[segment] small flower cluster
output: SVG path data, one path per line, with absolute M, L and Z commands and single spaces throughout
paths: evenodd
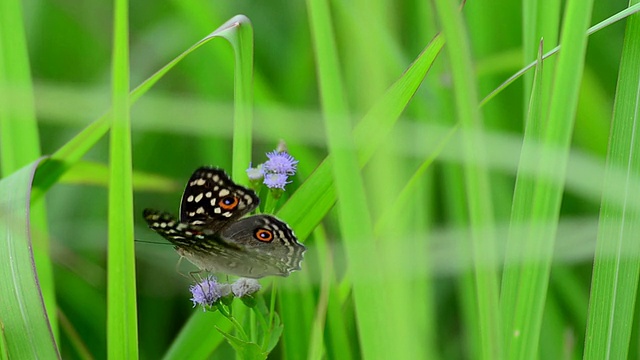
M 252 295 L 259 291 L 261 286 L 257 280 L 246 278 L 241 278 L 235 281 L 233 284 L 219 283 L 214 276 L 208 276 L 199 283 L 191 286 L 189 289 L 192 295 L 193 306 L 201 305 L 204 311 L 209 307 L 214 306 L 218 301 L 222 301 L 226 298 L 230 300 L 234 297 L 240 298 L 246 303 L 251 303 Z
M 254 168 L 250 166 L 247 170 L 247 175 L 252 182 L 256 182 L 260 180 L 270 189 L 279 189 L 284 190 L 286 184 L 290 183 L 287 178 L 294 175 L 297 169 L 298 161 L 294 158 L 284 149 L 278 149 L 266 154 L 268 159 L 266 162 Z
M 202 305 L 203 307 L 212 305 L 222 297 L 229 294 L 228 287 L 223 287 L 221 283 L 220 285 L 217 281 L 214 276 L 209 276 L 196 285 L 191 285 L 189 289 L 193 297 L 190 299 L 194 302 L 194 307 L 198 304 Z

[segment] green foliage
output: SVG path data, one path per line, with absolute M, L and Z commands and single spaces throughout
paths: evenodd
M 57 2 L 0 1 L 0 256 L 0 321 L 2 358 L 188 358 L 429 359 L 638 358 L 638 300 L 640 177 L 637 131 L 640 103 L 640 3 L 632 1 L 628 8 L 606 1 L 471 1 L 461 9 L 455 1 L 395 1 L 217 2 L 191 0 L 169 3 L 88 1 L 79 7 Z M 283 139 L 300 168 L 285 192 L 261 192 L 262 212 L 272 212 L 287 222 L 308 248 L 301 270 L 286 278 L 261 279 L 263 288 L 252 301 L 225 303 L 205 312 L 189 302 L 190 264 L 176 264 L 179 255 L 145 227 L 140 210 L 150 207 L 176 211 L 183 184 L 194 169 L 207 163 L 227 169 L 237 183 L 249 184 L 245 169 L 260 162 Z

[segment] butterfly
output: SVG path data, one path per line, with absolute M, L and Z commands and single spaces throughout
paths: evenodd
M 193 173 L 187 184 L 181 200 L 179 220 L 169 213 L 148 209 L 144 209 L 143 216 L 150 228 L 172 243 L 179 255 L 185 258 L 202 270 L 252 278 L 259 278 L 270 275 L 287 276 L 293 271 L 301 269 L 300 263 L 307 248 L 297 241 L 295 234 L 286 223 L 271 215 L 261 214 L 243 217 L 258 207 L 260 200 L 254 191 L 234 183 L 222 169 L 211 167 L 201 167 Z

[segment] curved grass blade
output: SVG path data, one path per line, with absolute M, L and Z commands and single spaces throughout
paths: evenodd
M 0 264 L 0 292 L 2 296 L 0 303 L 0 325 L 3 329 L 3 336 L 6 341 L 7 352 L 11 358 L 20 359 L 36 358 L 51 359 L 60 357 L 48 319 L 38 281 L 31 245 L 30 222 L 30 194 L 34 173 L 40 161 L 39 160 L 0 180 L 0 258 L 4 259 Z
M 249 166 L 251 159 L 252 139 L 253 107 L 253 29 L 250 20 L 242 14 L 234 17 L 221 26 L 218 36 L 223 37 L 232 45 L 234 51 L 235 63 L 234 96 L 234 117 L 232 163 L 232 177 L 242 184 L 249 185 L 249 180 L 247 176 L 241 176 Z
M 110 128 L 112 112 L 108 111 L 105 115 L 96 120 L 58 150 L 42 163 L 34 181 L 34 187 L 32 196 L 34 200 L 40 198 L 54 184 L 58 181 L 60 177 L 82 158 L 107 132 Z M 239 15 L 233 18 L 186 50 L 143 82 L 130 93 L 129 106 L 131 106 L 154 85 L 169 71 L 188 55 L 216 37 L 229 37 L 229 32 L 239 24 L 245 24 L 248 20 L 245 16 Z

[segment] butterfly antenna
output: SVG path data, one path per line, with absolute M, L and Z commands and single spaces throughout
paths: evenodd
M 154 244 L 161 245 L 171 245 L 170 243 L 164 242 L 151 241 L 138 239 L 134 239 L 135 242 L 138 243 Z

